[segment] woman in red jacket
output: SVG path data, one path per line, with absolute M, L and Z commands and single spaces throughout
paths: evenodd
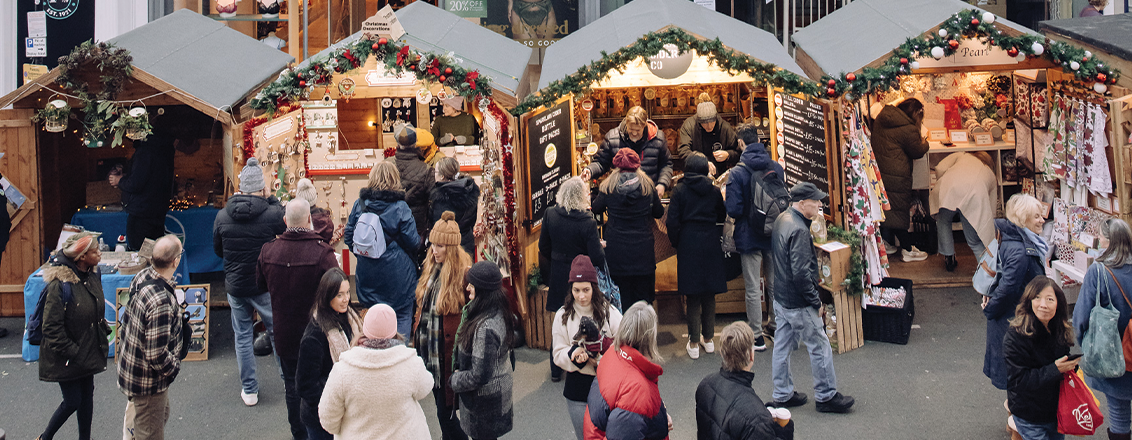
M 664 369 L 657 364 L 662 361 L 656 344 L 657 326 L 657 316 L 655 310 L 645 302 L 637 302 L 626 311 L 617 332 L 612 351 L 606 355 L 598 366 L 595 382 L 590 391 L 584 425 L 586 440 L 603 440 L 610 438 L 629 440 L 655 440 L 666 439 L 673 425 L 659 394 L 658 380 Z

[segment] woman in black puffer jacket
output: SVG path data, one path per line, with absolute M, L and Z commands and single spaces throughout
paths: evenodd
M 885 214 L 885 219 L 881 226 L 886 240 L 893 244 L 897 239 L 906 256 L 905 261 L 923 260 L 912 248 L 912 240 L 907 231 L 910 223 L 910 209 L 914 195 L 912 185 L 913 161 L 922 157 L 928 152 L 929 145 L 920 132 L 924 114 L 923 104 L 916 99 L 906 99 L 896 106 L 886 105 L 877 116 L 875 120 L 871 139 L 877 162 L 891 207 Z
M 441 219 L 442 214 L 446 211 L 452 211 L 459 226 L 461 237 L 461 245 L 469 255 L 475 255 L 475 239 L 472 229 L 476 223 L 480 191 L 472 177 L 459 174 L 459 162 L 455 159 L 448 156 L 437 161 L 435 168 L 436 185 L 432 188 L 429 198 L 429 212 L 428 225 L 433 225 Z
M 630 148 L 622 148 L 614 158 L 612 163 L 616 168 L 600 186 L 600 190 L 593 204 L 593 211 L 600 216 L 608 210 L 608 220 L 603 232 L 607 243 L 606 249 L 607 261 L 613 282 L 620 288 L 623 307 L 629 307 L 637 301 L 653 302 L 655 294 L 655 257 L 653 227 L 654 220 L 663 216 L 664 208 L 651 179 L 640 170 L 640 157 Z

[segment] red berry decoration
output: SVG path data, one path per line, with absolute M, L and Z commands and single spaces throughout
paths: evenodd
M 377 44 L 380 45 L 384 45 L 388 43 L 388 40 L 385 38 L 379 38 Z
M 830 79 L 828 82 L 828 87 L 832 88 L 835 87 L 836 83 L 837 82 L 833 79 Z
M 451 73 L 453 72 L 452 68 L 448 67 L 450 68 L 446 68 L 444 72 L 447 75 L 453 74 Z
M 440 82 L 444 82 L 446 80 L 446 76 L 442 75 L 438 78 Z
M 954 40 L 950 40 L 949 39 L 948 44 L 953 50 L 957 48 L 958 48 L 959 44 L 958 41 Z
M 827 88 L 827 95 L 831 97 L 835 96 L 836 94 L 836 90 L 833 88 Z
M 375 51 L 379 50 L 379 44 L 376 43 L 371 46 L 371 48 L 374 52 Z
M 1014 57 L 1015 57 L 1019 54 L 1019 50 L 1017 48 L 1011 47 L 1007 52 L 1009 56 Z
M 306 81 L 304 80 L 300 80 L 299 83 L 299 87 L 301 87 L 305 88 L 307 85 Z
M 971 26 L 978 26 L 980 23 L 980 21 L 976 18 L 971 20 Z
M 904 65 L 908 64 L 909 60 L 906 58 L 900 58 L 900 62 L 903 66 Z
M 1107 78 L 1107 75 L 1103 73 L 1097 73 L 1096 76 L 1096 81 L 1102 83 L 1106 82 Z
M 857 76 L 853 73 L 848 73 L 847 75 L 846 73 L 845 79 L 850 82 L 855 81 L 856 77 Z

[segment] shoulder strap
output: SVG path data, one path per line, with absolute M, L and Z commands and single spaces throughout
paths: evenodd
M 1122 294 L 1127 304 L 1132 308 L 1132 301 L 1129 300 L 1122 286 L 1116 278 L 1112 270 L 1107 265 L 1101 264 L 1109 272 Z M 1110 306 L 1111 304 L 1111 297 L 1110 299 Z

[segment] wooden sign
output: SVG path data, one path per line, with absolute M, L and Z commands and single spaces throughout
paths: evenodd
M 540 225 L 546 210 L 554 204 L 557 191 L 562 182 L 572 177 L 574 160 L 573 109 L 572 98 L 565 98 L 549 108 L 536 112 L 525 118 L 526 134 L 526 148 L 524 152 L 527 183 L 524 187 L 529 191 L 528 225 L 532 230 Z
M 948 132 L 946 128 L 933 128 L 928 130 L 928 140 L 934 142 L 945 142 L 949 141 Z
M 964 130 L 950 130 L 949 133 L 951 142 L 956 143 L 962 143 L 969 142 L 968 137 L 968 133 Z
M 177 286 L 174 291 L 183 312 L 189 313 L 189 323 L 192 334 L 185 361 L 202 361 L 208 359 L 209 341 L 209 329 L 210 315 L 209 311 L 210 297 L 210 285 L 206 284 Z M 120 326 L 131 297 L 130 288 L 118 288 L 116 295 L 116 310 L 117 322 Z M 121 349 L 120 336 L 122 328 L 118 327 L 114 333 L 115 341 L 115 354 L 118 355 Z
M 388 4 L 382 8 L 373 16 L 365 20 L 362 24 L 363 37 L 374 41 L 380 37 L 386 37 L 395 40 L 403 36 L 405 32 L 402 26 L 399 22 L 394 10 Z
M 978 133 L 974 135 L 975 145 L 980 146 L 990 146 L 994 145 L 994 140 L 992 135 L 988 133 Z
M 1019 64 L 1018 59 L 1009 55 L 1007 51 L 996 46 L 989 47 L 983 42 L 976 39 L 961 39 L 960 44 L 951 55 L 938 60 L 928 56 L 917 59 L 921 69 L 934 68 L 946 68 L 962 66 L 1008 65 Z

